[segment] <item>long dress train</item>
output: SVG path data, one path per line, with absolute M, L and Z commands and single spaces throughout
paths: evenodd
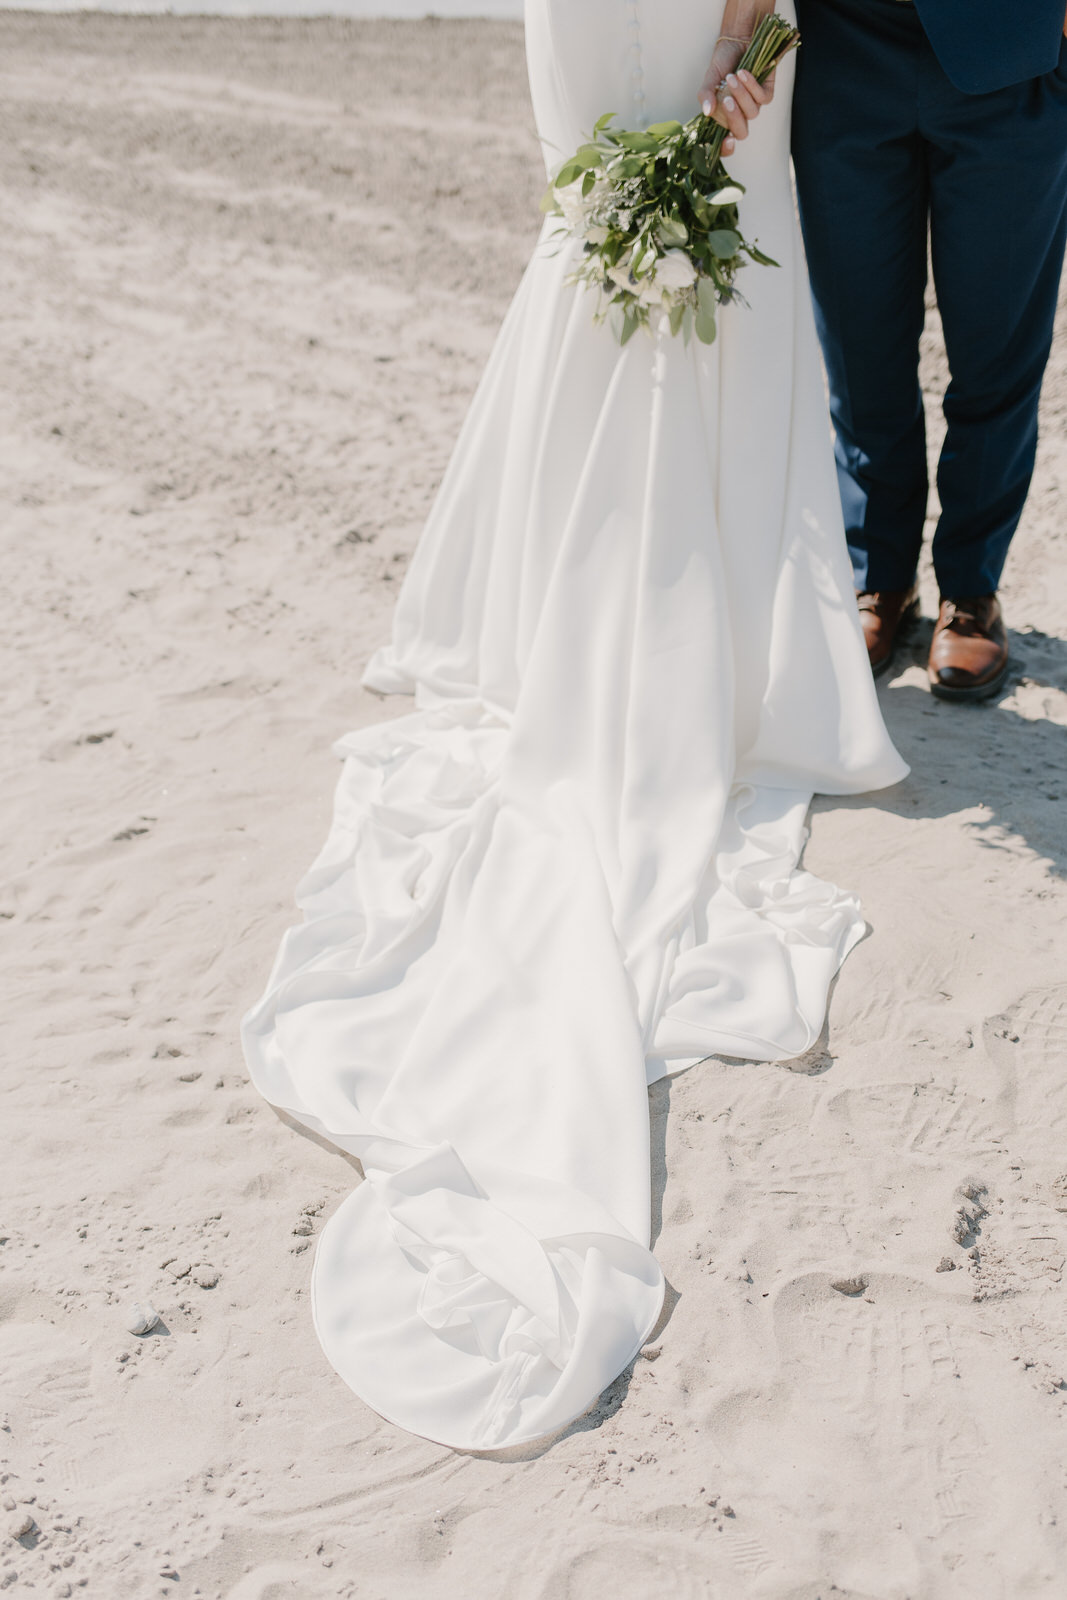
M 389 1420 L 451 1446 L 486 1449 L 527 1441 L 571 1421 L 636 1354 L 659 1314 L 664 1284 L 650 1244 L 647 1083 L 714 1053 L 769 1060 L 800 1054 L 819 1036 L 831 977 L 864 928 L 856 900 L 798 868 L 811 792 L 854 793 L 893 783 L 906 772 L 881 722 L 856 617 L 788 165 L 789 62 L 775 98 L 730 166 L 745 185 L 744 224 L 781 266 L 745 270 L 746 307 L 726 308 L 712 348 L 641 334 L 622 349 L 591 320 L 588 294 L 567 284 L 571 251 L 541 245 L 510 308 L 398 602 L 393 641 L 370 661 L 367 685 L 416 695 L 412 714 L 346 737 L 333 828 L 299 893 L 305 921 L 285 937 L 265 996 L 244 1024 L 249 1070 L 267 1099 L 361 1159 L 367 1178 L 325 1225 L 312 1273 L 315 1323 L 328 1358 L 353 1389 Z M 573 149 L 604 110 L 624 124 L 688 115 L 721 18 L 705 0 L 527 0 L 527 46 L 535 113 L 551 165 Z

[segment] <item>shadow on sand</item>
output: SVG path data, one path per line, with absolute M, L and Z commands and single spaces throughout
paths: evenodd
M 914 667 L 924 671 L 933 624 L 927 618 L 900 651 L 892 673 L 879 695 L 890 736 L 912 769 L 908 778 L 874 798 L 879 810 L 904 817 L 940 818 L 983 806 L 985 815 L 970 822 L 985 848 L 1004 848 L 1004 833 L 1021 840 L 1059 877 L 1067 877 L 1067 725 L 1053 719 L 1053 699 L 1067 692 L 1067 641 L 1035 631 L 1010 633 L 1012 670 L 1003 691 L 991 700 L 973 704 L 940 702 L 915 678 Z M 865 809 L 872 805 L 871 795 L 816 798 L 815 810 Z

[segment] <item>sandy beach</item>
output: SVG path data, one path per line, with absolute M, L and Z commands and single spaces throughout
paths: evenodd
M 306 1297 L 311 1253 L 320 1224 L 355 1183 L 354 1163 L 280 1120 L 247 1083 L 236 1033 L 292 917 L 292 890 L 326 834 L 340 734 L 406 711 L 359 688 L 482 366 L 537 232 L 542 177 L 517 24 L 76 17 L 0 12 L 0 534 L 3 562 L 0 883 L 5 1153 L 0 1180 L 0 1593 L 116 1600 L 467 1600 L 1018 1600 L 1064 1594 L 1067 1388 L 1067 623 L 1067 326 L 1047 378 L 1039 469 L 1003 587 L 1016 667 L 1005 693 L 982 709 L 936 703 L 924 688 L 928 619 L 881 692 L 887 723 L 913 775 L 873 798 L 816 801 L 807 860 L 813 871 L 860 892 L 872 932 L 845 965 L 821 1046 L 784 1067 L 711 1060 L 652 1091 L 656 1251 L 670 1282 L 667 1322 L 589 1414 L 551 1444 L 508 1459 L 455 1454 L 384 1423 L 340 1384 L 317 1347 Z M 934 310 L 923 343 L 933 449 L 946 364 Z M 130 1303 L 150 1301 L 163 1320 L 142 1338 L 125 1326 Z

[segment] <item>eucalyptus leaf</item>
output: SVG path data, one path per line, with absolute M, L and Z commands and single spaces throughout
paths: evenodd
M 554 186 L 558 189 L 570 186 L 583 174 L 585 168 L 578 160 L 573 159 L 565 163 L 556 177 Z
M 697 289 L 698 309 L 700 313 L 709 316 L 714 320 L 718 299 L 716 284 L 711 277 L 702 276 L 697 279 Z
M 645 132 L 619 132 L 619 139 L 624 148 L 634 153 L 647 154 L 657 152 L 659 148 L 659 140 Z
M 684 131 L 682 123 L 672 120 L 651 125 L 647 130 L 648 135 L 662 142 L 663 141 L 675 137 Z
M 670 217 L 661 217 L 655 230 L 660 243 L 666 248 L 680 248 L 687 244 L 689 237 L 688 231 L 681 219 L 676 210 Z
M 740 235 L 735 230 L 726 229 L 712 231 L 708 236 L 708 244 L 713 254 L 721 260 L 726 260 L 736 255 L 741 241 Z
M 706 311 L 702 305 L 695 315 L 694 329 L 698 340 L 705 345 L 711 345 L 715 340 L 717 331 L 715 315 Z

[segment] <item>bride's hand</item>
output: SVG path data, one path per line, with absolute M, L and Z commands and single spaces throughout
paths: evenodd
M 735 150 L 736 141 L 747 138 L 749 122 L 757 117 L 761 108 L 773 99 L 775 73 L 771 73 L 762 85 L 749 73 L 736 71 L 745 46 L 734 39 L 719 38 L 700 92 L 700 102 L 705 114 L 728 129 L 728 135 L 723 145 L 723 153 L 728 156 Z

